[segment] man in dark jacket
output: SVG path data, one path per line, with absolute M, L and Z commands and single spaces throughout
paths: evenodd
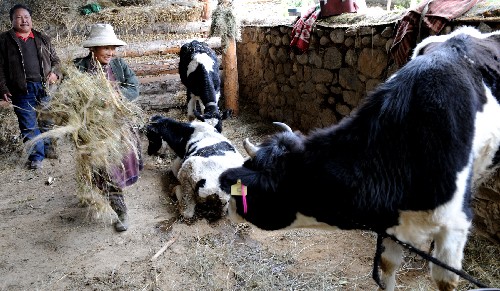
M 46 93 L 46 89 L 58 81 L 60 74 L 58 70 L 60 61 L 47 35 L 32 29 L 31 9 L 21 4 L 16 4 L 10 9 L 9 14 L 12 25 L 11 29 L 0 34 L 0 98 L 13 104 L 15 113 L 18 119 L 19 126 L 24 142 L 33 139 L 41 133 L 49 129 L 50 124 L 49 120 L 37 120 L 37 113 L 35 109 L 48 104 L 49 97 Z M 45 157 L 54 158 L 55 153 L 50 140 L 37 142 L 29 154 L 29 168 L 36 170 L 42 168 L 42 161 Z

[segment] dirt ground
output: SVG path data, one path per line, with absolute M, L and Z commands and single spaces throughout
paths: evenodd
M 377 290 L 371 276 L 372 257 L 375 251 L 375 237 L 371 232 L 351 231 L 329 231 L 306 229 L 267 232 L 248 225 L 235 225 L 225 218 L 213 223 L 201 219 L 190 225 L 177 218 L 176 205 L 168 193 L 176 182 L 169 170 L 173 156 L 152 157 L 146 155 L 147 141 L 142 135 L 145 167 L 138 182 L 126 189 L 125 196 L 131 219 L 131 229 L 122 233 L 116 233 L 112 225 L 113 213 L 98 213 L 78 203 L 75 173 L 75 151 L 68 140 L 59 140 L 59 159 L 45 160 L 43 169 L 39 172 L 27 170 L 16 140 L 12 140 L 12 148 L 0 149 L 0 290 Z M 243 138 L 248 137 L 255 142 L 275 130 L 269 123 L 254 116 L 252 111 L 242 108 L 241 115 L 224 122 L 224 134 L 246 155 L 241 145 Z M 415 255 L 408 255 L 398 274 L 398 290 L 436 290 L 429 276 L 428 264 Z M 10 109 L 2 108 L 0 122 L 15 124 L 15 118 Z M 160 112 L 166 116 L 180 116 L 179 111 Z M 53 183 L 46 182 L 53 177 Z M 145 112 L 150 115 L 158 112 Z

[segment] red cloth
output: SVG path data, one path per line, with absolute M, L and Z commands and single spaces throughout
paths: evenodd
M 298 18 L 296 22 L 294 23 L 291 35 L 292 35 L 292 39 L 290 45 L 297 53 L 301 54 L 307 51 L 309 46 L 309 42 L 311 35 L 311 31 L 314 23 L 318 17 L 321 11 L 318 4 L 317 6 L 312 7 L 307 11 L 303 17 Z
M 406 15 L 399 22 L 395 38 L 392 46 L 390 50 L 393 58 L 398 66 L 402 66 L 408 61 L 411 51 L 421 39 L 433 34 L 438 34 L 445 26 L 449 21 L 462 15 L 472 8 L 472 7 L 481 0 L 424 0 L 420 5 L 413 10 L 408 11 Z
M 30 31 L 30 34 L 26 37 L 24 37 L 17 32 L 16 31 L 16 36 L 20 39 L 26 42 L 29 38 L 33 38 L 34 40 L 34 35 L 32 31 Z

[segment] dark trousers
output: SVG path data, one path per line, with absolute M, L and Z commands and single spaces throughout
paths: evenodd
M 36 108 L 41 108 L 47 105 L 50 98 L 46 93 L 41 82 L 27 82 L 27 87 L 28 91 L 26 95 L 13 96 L 11 99 L 14 106 L 14 111 L 18 119 L 19 128 L 24 142 L 26 142 L 34 138 L 49 129 L 51 122 L 47 121 L 38 120 Z M 41 140 L 34 145 L 29 154 L 29 161 L 43 160 L 45 156 L 45 144 L 49 144 L 51 140 L 47 139 L 45 140 Z

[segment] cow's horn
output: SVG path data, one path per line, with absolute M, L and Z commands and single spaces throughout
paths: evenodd
M 256 153 L 258 149 L 258 147 L 253 144 L 249 141 L 249 138 L 246 138 L 243 143 L 245 149 L 248 154 L 251 158 L 255 157 Z
M 293 132 L 291 128 L 286 124 L 281 122 L 274 122 L 272 123 L 278 126 L 284 130 L 286 131 Z

